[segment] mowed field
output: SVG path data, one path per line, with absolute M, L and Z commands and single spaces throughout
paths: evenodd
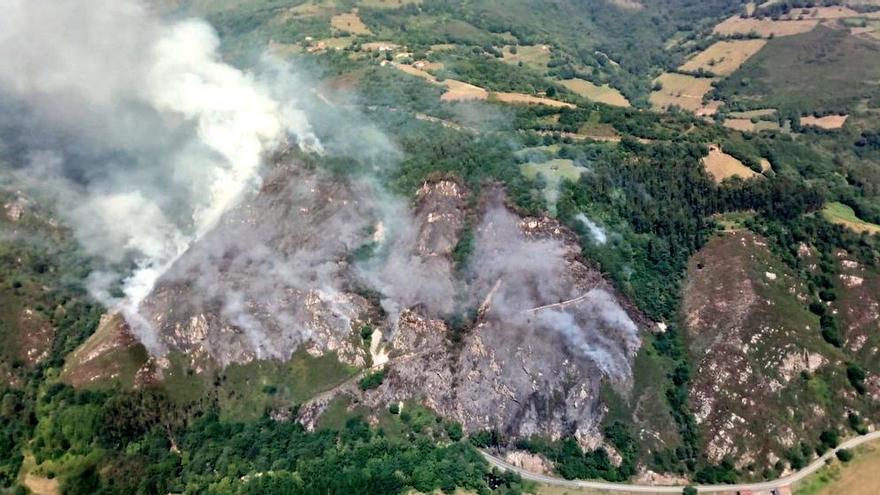
M 766 109 L 759 109 L 746 111 L 736 112 L 731 112 L 728 114 L 731 118 L 744 119 L 759 118 L 764 117 L 768 117 L 776 114 L 776 110 L 771 108 Z
M 565 87 L 577 94 L 593 101 L 603 103 L 614 106 L 629 107 L 630 103 L 623 94 L 616 89 L 606 85 L 599 86 L 591 82 L 581 79 L 569 79 L 560 81 Z
M 336 15 L 331 18 L 331 27 L 338 31 L 343 31 L 358 35 L 368 35 L 372 34 L 368 27 L 365 25 L 359 17 L 356 10 L 351 12 Z
M 783 20 L 775 21 L 771 19 L 745 18 L 735 15 L 718 24 L 714 29 L 715 34 L 728 36 L 740 34 L 741 35 L 747 35 L 753 33 L 765 38 L 772 36 L 776 37 L 781 36 L 789 36 L 806 32 L 815 28 L 819 23 L 820 19 L 788 20 Z
M 870 234 L 880 233 L 880 225 L 867 222 L 857 217 L 853 209 L 845 204 L 837 202 L 827 203 L 821 214 L 830 222 L 839 224 L 857 232 L 866 232 Z
M 854 450 L 855 456 L 851 462 L 845 464 L 836 460 L 816 473 L 812 475 L 795 487 L 794 495 L 875 495 L 880 493 L 880 449 L 876 444 L 868 444 Z
M 661 89 L 652 93 L 650 97 L 650 101 L 653 108 L 663 110 L 676 106 L 689 111 L 694 112 L 701 108 L 703 96 L 711 89 L 713 78 L 699 78 L 687 75 L 675 73 L 664 73 L 654 81 L 662 85 Z
M 781 130 L 779 124 L 775 121 L 760 120 L 754 123 L 751 119 L 735 118 L 726 118 L 723 125 L 727 128 L 743 132 L 760 132 L 766 130 Z
M 440 81 L 434 76 L 425 70 L 425 68 L 441 68 L 440 64 L 427 64 L 420 68 L 405 64 L 392 64 L 399 70 L 408 74 L 425 79 L 433 83 L 444 87 L 446 91 L 441 95 L 440 99 L 447 102 L 477 100 L 488 100 L 512 104 L 537 104 L 560 108 L 575 108 L 573 104 L 544 97 L 512 92 L 490 92 L 483 88 L 478 86 L 453 79 L 447 79 Z
M 761 49 L 768 42 L 763 39 L 751 39 L 747 40 L 718 41 L 693 57 L 679 68 L 684 71 L 697 71 L 701 69 L 717 75 L 729 75 L 736 71 L 742 64 Z
M 494 92 L 489 94 L 489 99 L 493 101 L 497 101 L 514 104 L 539 104 L 559 108 L 574 108 L 575 105 L 565 102 L 555 100 L 548 98 L 517 93 L 507 92 Z
M 523 45 L 514 47 L 509 45 L 502 48 L 503 58 L 505 62 L 517 64 L 521 62 L 525 65 L 541 70 L 546 70 L 550 59 L 551 49 L 549 45 Z
M 736 176 L 746 179 L 759 175 L 736 158 L 723 152 L 719 146 L 712 145 L 709 149 L 709 154 L 703 158 L 703 164 L 707 171 L 711 174 L 715 181 L 719 183 L 725 179 Z
M 805 116 L 800 118 L 801 125 L 819 128 L 829 130 L 842 128 L 848 117 L 848 115 L 830 115 L 818 118 L 811 115 L 809 116 Z
M 470 84 L 455 80 L 447 79 L 442 84 L 448 89 L 441 97 L 441 101 L 455 101 L 478 100 L 484 100 L 488 98 L 489 93 L 484 89 Z
M 786 20 L 815 19 L 824 20 L 845 18 L 849 17 L 858 16 L 858 12 L 846 6 L 831 6 L 808 8 L 792 8 L 788 15 L 780 17 Z

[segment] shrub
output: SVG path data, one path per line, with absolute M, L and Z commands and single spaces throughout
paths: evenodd
M 839 436 L 837 432 L 833 430 L 825 430 L 820 435 L 820 440 L 823 445 L 829 448 L 836 448 L 839 444 Z
M 847 365 L 846 375 L 848 379 L 853 387 L 860 395 L 864 395 L 866 392 L 866 387 L 864 382 L 866 377 L 866 371 L 856 364 L 851 363 Z
M 838 459 L 842 462 L 847 462 L 851 461 L 854 455 L 851 450 L 845 449 L 841 449 L 836 452 L 836 455 Z
M 361 390 L 365 390 L 374 389 L 378 387 L 383 383 L 384 377 L 384 371 L 376 371 L 378 372 L 371 373 L 363 377 L 359 382 L 359 386 Z

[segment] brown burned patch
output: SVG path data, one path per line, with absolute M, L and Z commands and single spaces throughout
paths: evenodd
M 94 334 L 72 353 L 67 358 L 61 377 L 62 381 L 74 386 L 79 387 L 117 383 L 130 387 L 135 385 L 139 370 L 148 364 L 148 356 L 144 347 L 131 332 L 123 317 L 118 314 L 105 314 Z
M 690 262 L 684 300 L 684 315 L 695 369 L 691 393 L 691 403 L 704 440 L 707 455 L 714 463 L 731 456 L 740 467 L 755 462 L 762 466 L 772 464 L 773 455 L 778 455 L 825 419 L 823 407 L 803 389 L 801 372 L 814 373 L 837 358 L 827 356 L 828 347 L 820 339 L 817 318 L 807 311 L 805 285 L 771 254 L 764 240 L 750 232 L 741 230 L 723 234 L 711 240 Z

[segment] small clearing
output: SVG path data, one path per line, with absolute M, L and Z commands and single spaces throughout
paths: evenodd
M 363 43 L 361 46 L 361 50 L 365 52 L 380 51 L 393 51 L 398 49 L 399 45 L 395 43 L 387 41 L 378 41 L 374 42 Z
M 575 165 L 573 161 L 569 159 L 553 159 L 546 162 L 540 163 L 528 163 L 522 165 L 524 175 L 532 179 L 536 177 L 538 173 L 542 173 L 547 179 L 549 184 L 558 183 L 563 178 L 573 181 L 577 181 L 585 169 Z
M 543 191 L 544 196 L 551 214 L 556 215 L 556 205 L 559 195 L 559 187 L 563 180 L 568 180 L 574 182 L 578 181 L 585 170 L 583 167 L 576 166 L 572 160 L 566 159 L 554 159 L 541 163 L 528 163 L 521 166 L 522 173 L 527 177 L 534 180 L 540 174 L 546 182 Z
M 335 6 L 332 1 L 326 0 L 311 0 L 282 11 L 277 20 L 283 23 L 293 19 L 307 17 L 317 16 L 333 10 Z
M 816 127 L 827 130 L 839 129 L 843 127 L 849 115 L 830 115 L 818 118 L 811 115 L 809 116 L 800 117 L 800 122 L 802 126 Z
M 38 476 L 29 473 L 24 476 L 23 484 L 35 495 L 58 495 L 61 493 L 59 480 L 55 479 L 51 479 Z
M 520 62 L 524 64 L 540 70 L 546 70 L 550 60 L 551 48 L 549 45 L 540 44 L 538 45 L 524 45 L 518 46 L 508 45 L 503 47 L 502 52 L 504 61 L 510 63 L 516 64 Z
M 709 154 L 703 158 L 703 164 L 707 171 L 710 173 L 717 183 L 719 183 L 728 178 L 738 176 L 744 179 L 748 179 L 759 175 L 736 158 L 723 152 L 720 146 L 714 145 L 709 146 Z
M 446 79 L 442 84 L 448 89 L 441 97 L 441 101 L 457 101 L 480 100 L 484 100 L 488 99 L 489 93 L 484 89 L 474 85 L 451 79 Z
M 847 205 L 837 202 L 827 203 L 821 214 L 829 221 L 846 227 L 857 232 L 866 232 L 870 234 L 880 233 L 880 225 L 867 222 L 857 217 L 853 209 Z
M 761 37 L 778 36 L 788 36 L 803 33 L 811 30 L 819 24 L 819 20 L 817 19 L 775 21 L 770 19 L 742 18 L 738 15 L 734 15 L 716 26 L 713 31 L 717 34 L 729 36 L 738 34 L 743 35 L 748 35 L 754 33 Z
M 599 86 L 589 81 L 581 79 L 569 79 L 560 81 L 565 87 L 579 95 L 594 101 L 614 106 L 625 107 L 630 107 L 630 103 L 623 94 L 616 89 L 608 85 Z
M 745 119 L 768 117 L 775 115 L 777 112 L 775 109 L 770 108 L 766 109 L 759 109 L 746 111 L 736 112 L 731 112 L 728 114 L 730 118 Z
M 419 68 L 412 65 L 402 64 L 393 64 L 397 69 L 410 75 L 416 76 L 427 80 L 433 82 L 437 82 L 436 78 L 431 74 L 422 68 Z
M 441 101 L 451 102 L 456 101 L 489 100 L 512 104 L 537 104 L 559 108 L 576 108 L 573 104 L 538 96 L 534 96 L 521 93 L 501 92 L 490 92 L 478 86 L 452 79 L 447 79 L 440 81 L 434 76 L 422 68 L 418 68 L 412 65 L 402 64 L 392 64 L 398 69 L 404 72 L 427 80 L 435 84 L 443 86 L 447 89 L 441 96 Z M 428 64 L 422 67 L 427 68 Z
M 751 119 L 741 118 L 727 118 L 724 122 L 725 127 L 743 132 L 758 132 L 766 130 L 782 130 L 777 121 L 758 120 L 754 123 Z
M 845 18 L 857 16 L 860 14 L 849 7 L 841 6 L 825 6 L 827 7 L 803 8 L 792 8 L 787 16 L 783 16 L 779 19 L 786 20 L 795 20 L 814 19 L 825 20 Z
M 724 103 L 722 101 L 712 100 L 703 105 L 695 111 L 696 116 L 701 117 L 711 117 L 715 115 Z
M 356 9 L 351 12 L 336 15 L 331 18 L 331 27 L 336 30 L 351 33 L 357 35 L 371 35 L 372 33 L 359 17 Z
M 342 50 L 350 46 L 353 41 L 353 37 L 344 36 L 340 37 L 336 37 L 319 40 L 314 46 L 315 50 L 325 50 L 329 49 L 336 50 Z
M 679 68 L 684 71 L 694 71 L 703 70 L 721 76 L 732 74 L 747 60 L 761 49 L 766 43 L 766 39 L 749 39 L 744 40 L 718 41 L 693 57 Z
M 450 43 L 443 43 L 439 44 L 434 44 L 430 46 L 430 52 L 438 52 L 455 50 L 457 47 L 457 45 Z
M 543 97 L 528 95 L 520 93 L 502 92 L 494 92 L 490 94 L 490 99 L 494 101 L 499 101 L 504 103 L 517 104 L 536 104 L 559 108 L 576 108 L 573 104 Z M 486 91 L 481 88 L 477 88 L 482 91 Z
M 705 94 L 711 90 L 712 78 L 699 78 L 687 75 L 675 73 L 664 73 L 654 81 L 661 85 L 661 89 L 652 93 L 650 97 L 650 101 L 653 108 L 662 110 L 666 110 L 673 106 L 677 106 L 685 110 L 695 112 L 703 106 L 702 101 Z
M 286 57 L 303 53 L 303 46 L 297 43 L 281 43 L 273 41 L 270 41 L 267 46 L 267 50 L 274 55 L 282 57 Z

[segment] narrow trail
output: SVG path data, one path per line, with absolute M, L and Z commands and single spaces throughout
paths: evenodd
M 575 488 L 581 488 L 632 493 L 638 493 L 659 494 L 672 493 L 680 494 L 685 486 L 642 485 L 580 480 L 568 480 L 552 476 L 537 474 L 512 465 L 500 458 L 481 450 L 489 464 L 500 469 L 516 472 L 524 479 L 547 484 Z M 694 485 L 699 493 L 712 493 L 746 491 L 768 491 L 773 489 L 791 485 L 814 473 L 825 465 L 825 461 L 835 455 L 838 450 L 845 449 L 850 449 L 869 442 L 880 439 L 880 430 L 847 440 L 834 449 L 830 450 L 802 469 L 783 477 L 771 481 L 726 485 Z

